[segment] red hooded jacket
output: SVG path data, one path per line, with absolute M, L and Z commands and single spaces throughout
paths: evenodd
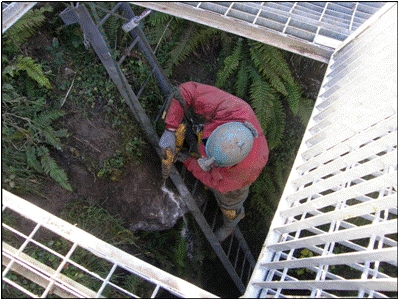
M 242 122 L 248 121 L 253 124 L 258 133 L 258 137 L 254 139 L 252 150 L 242 161 L 235 165 L 230 167 L 216 167 L 207 172 L 202 170 L 195 158 L 190 158 L 184 162 L 187 169 L 206 186 L 215 189 L 224 194 L 228 192 L 242 188 L 249 185 L 254 182 L 268 161 L 268 157 L 269 151 L 266 139 L 263 133 L 260 125 L 250 105 L 244 101 L 234 96 L 215 87 L 194 82 L 187 82 L 180 86 L 181 95 L 186 102 L 187 106 L 194 108 L 195 113 L 201 115 L 206 119 L 202 138 L 208 138 L 217 127 L 225 123 L 233 121 Z M 184 112 L 178 100 L 174 99 L 172 101 L 165 120 L 166 128 L 170 130 L 176 130 L 179 125 L 182 121 L 184 116 Z M 207 157 L 204 144 L 200 143 L 199 152 L 203 157 Z

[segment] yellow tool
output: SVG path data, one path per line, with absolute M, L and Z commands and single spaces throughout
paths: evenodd
M 165 159 L 164 157 L 162 160 L 162 167 L 163 185 L 164 187 L 167 179 L 170 175 L 175 156 L 171 149 L 169 147 L 166 151 Z M 175 154 L 177 154 L 181 149 L 182 148 L 185 137 L 186 132 L 186 128 L 184 124 L 180 124 L 178 128 L 175 133 L 176 139 L 176 145 Z

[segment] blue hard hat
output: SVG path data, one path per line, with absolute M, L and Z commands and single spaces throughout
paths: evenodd
M 249 128 L 242 123 L 238 122 L 229 122 L 217 127 L 208 138 L 206 144 L 206 153 L 208 158 L 215 158 L 214 164 L 223 167 L 233 166 L 243 160 L 251 151 L 253 144 L 253 135 Z

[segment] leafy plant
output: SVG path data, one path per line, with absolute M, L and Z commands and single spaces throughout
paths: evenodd
M 48 4 L 38 9 L 31 9 L 14 24 L 4 33 L 6 38 L 4 42 L 6 47 L 7 46 L 12 43 L 18 48 L 25 42 L 33 35 L 35 34 L 37 28 L 42 25 L 46 18 L 45 19 L 44 13 L 53 11 L 52 7 Z
M 43 98 L 33 101 L 19 95 L 15 90 L 11 84 L 5 83 L 2 87 L 2 117 L 3 121 L 2 126 L 2 149 L 3 153 L 2 157 L 3 169 L 6 178 L 2 183 L 8 183 L 5 188 L 11 188 L 16 187 L 16 183 L 21 187 L 33 180 L 34 184 L 35 173 L 44 174 L 48 175 L 66 189 L 72 191 L 72 188 L 68 182 L 67 176 L 64 170 L 60 168 L 50 154 L 51 149 L 61 150 L 61 145 L 60 138 L 67 137 L 69 133 L 64 129 L 54 129 L 51 124 L 64 115 L 65 111 L 50 109 L 46 109 L 44 100 Z M 27 181 L 24 185 L 24 179 Z
M 41 86 L 50 89 L 51 85 L 48 79 L 44 74 L 41 65 L 35 62 L 31 57 L 27 56 L 20 55 L 15 58 L 11 63 L 12 64 L 7 65 L 2 72 L 2 75 L 9 75 L 12 77 L 19 75 L 20 71 L 25 71 L 29 77 L 35 81 Z
M 118 180 L 122 173 L 121 169 L 126 161 L 122 155 L 121 151 L 117 150 L 113 155 L 112 157 L 108 159 L 103 162 L 103 166 L 99 171 L 97 174 L 98 177 L 108 178 L 113 181 L 114 181 Z

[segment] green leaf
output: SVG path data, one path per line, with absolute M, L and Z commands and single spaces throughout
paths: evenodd
M 251 57 L 255 65 L 259 70 L 268 80 L 273 88 L 277 90 L 280 94 L 287 95 L 288 93 L 282 81 L 278 75 L 270 66 L 265 58 L 265 56 L 258 48 L 254 47 L 253 46 L 250 50 Z
M 26 153 L 27 161 L 28 165 L 35 169 L 37 172 L 41 173 L 45 172 L 44 171 L 36 157 L 36 151 L 34 147 L 30 146 L 29 145 L 26 149 Z
M 249 71 L 247 66 L 248 64 L 247 60 L 244 60 L 240 65 L 237 75 L 237 79 L 235 83 L 236 91 L 236 96 L 240 98 L 244 98 L 249 85 L 250 76 L 249 75 Z
M 23 70 L 27 72 L 28 76 L 34 80 L 41 86 L 43 86 L 49 89 L 51 89 L 51 85 L 49 81 L 45 76 L 43 72 L 40 64 L 36 64 L 32 58 L 28 56 L 24 56 L 20 55 L 17 58 L 16 65 L 15 65 L 18 70 Z
M 46 147 L 42 146 L 40 148 L 42 154 L 41 159 L 41 163 L 45 173 L 49 175 L 64 188 L 68 190 L 68 191 L 72 191 L 72 188 L 69 183 L 68 180 L 67 176 L 63 169 L 60 168 L 56 163 L 53 158 L 50 157 L 49 151 Z
M 242 39 L 239 38 L 232 54 L 225 59 L 224 63 L 224 67 L 217 75 L 216 86 L 218 87 L 222 87 L 225 83 L 231 74 L 238 68 L 240 59 L 241 59 L 242 43 Z
M 287 89 L 288 93 L 286 99 L 288 103 L 290 108 L 295 116 L 297 114 L 299 110 L 299 104 L 301 100 L 301 92 L 300 87 L 296 84 L 286 84 Z
M 51 125 L 52 122 L 65 115 L 65 111 L 61 110 L 54 110 L 50 111 L 45 111 L 41 113 L 40 114 L 38 117 L 33 120 L 34 125 L 38 128 L 43 129 Z
M 59 138 L 57 137 L 53 128 L 49 126 L 48 126 L 40 131 L 41 133 L 44 137 L 47 143 L 51 145 L 57 149 L 57 150 L 61 150 L 61 146 Z

